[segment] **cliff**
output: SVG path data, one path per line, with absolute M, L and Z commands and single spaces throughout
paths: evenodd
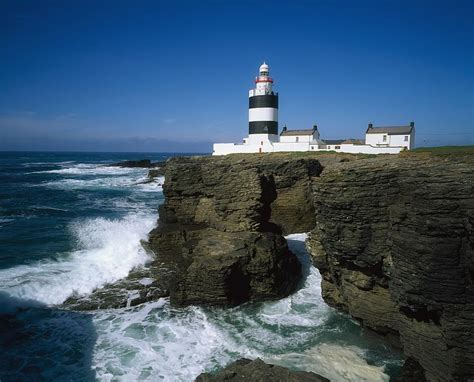
M 171 303 L 178 306 L 193 304 L 235 305 L 248 301 L 280 298 L 294 292 L 300 276 L 300 265 L 288 248 L 283 234 L 311 231 L 307 244 L 314 263 L 323 276 L 322 293 L 327 303 L 350 314 L 364 325 L 402 347 L 408 359 L 402 380 L 466 381 L 474 378 L 474 155 L 433 155 L 429 153 L 408 153 L 397 156 L 373 156 L 342 154 L 283 153 L 267 155 L 237 155 L 218 157 L 172 158 L 165 165 L 164 203 L 159 208 L 159 224 L 150 234 L 147 246 L 155 255 L 155 260 L 144 269 L 134 270 L 127 279 L 94 293 L 85 300 L 73 298 L 67 302 L 75 309 L 91 309 L 132 305 L 170 295 Z M 141 281 L 144 277 L 154 281 L 145 285 Z
M 474 238 L 473 234 L 474 212 L 474 161 L 472 156 L 457 157 L 425 155 L 418 154 L 395 157 L 380 157 L 334 164 L 326 168 L 313 186 L 316 224 L 307 243 L 315 265 L 323 275 L 322 289 L 325 302 L 349 313 L 368 327 L 393 339 L 399 338 L 405 354 L 418 362 L 426 372 L 426 379 L 434 381 L 456 380 L 463 381 L 474 377 Z
M 292 292 L 300 273 L 280 234 L 312 230 L 307 244 L 315 265 L 323 274 L 322 291 L 327 303 L 350 314 L 364 325 L 403 347 L 415 376 L 420 374 L 417 365 L 424 370 L 424 376 L 431 381 L 461 381 L 473 378 L 474 362 L 474 250 L 472 229 L 474 218 L 474 160 L 472 155 L 451 155 L 410 154 L 395 156 L 314 155 L 276 154 L 199 158 L 176 158 L 166 165 L 165 202 L 160 209 L 160 226 L 150 234 L 150 246 L 165 264 L 174 264 L 176 276 L 171 291 L 171 301 L 179 306 L 192 303 L 237 304 L 245 301 L 280 297 Z
M 294 291 L 300 276 L 300 266 L 296 258 L 289 250 L 282 233 L 298 231 L 307 231 L 314 226 L 314 211 L 311 199 L 311 179 L 319 174 L 322 168 L 317 160 L 295 158 L 284 162 L 279 158 L 266 158 L 255 156 L 213 158 L 209 157 L 175 158 L 167 162 L 163 191 L 166 199 L 159 209 L 159 226 L 150 233 L 149 246 L 157 255 L 157 261 L 175 272 L 170 288 L 171 303 L 175 305 L 203 304 L 222 305 L 235 305 L 244 302 L 280 298 Z

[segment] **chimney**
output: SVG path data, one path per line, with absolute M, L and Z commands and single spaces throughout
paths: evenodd
M 313 130 L 317 131 L 318 130 L 317 125 L 318 124 L 314 124 L 313 126 Z
M 285 125 L 282 130 L 283 131 L 287 131 L 287 126 Z
M 415 123 L 414 122 L 410 122 L 410 127 L 413 128 L 415 127 Z
M 369 129 L 373 128 L 373 124 L 371 123 L 369 123 L 368 126 Z

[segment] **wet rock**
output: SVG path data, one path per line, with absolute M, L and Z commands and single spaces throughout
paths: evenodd
M 262 382 L 329 382 L 329 380 L 317 374 L 311 372 L 297 371 L 290 370 L 284 367 L 265 363 L 259 359 L 252 360 L 246 359 L 240 359 L 224 368 L 224 369 L 214 374 L 208 373 L 203 373 L 196 378 L 195 382 L 217 382 L 226 381 L 239 382 L 243 381 Z
M 149 180 L 153 180 L 154 178 L 164 176 L 164 168 L 163 166 L 159 168 L 150 169 L 148 172 L 148 178 Z
M 83 296 L 74 295 L 70 297 L 63 303 L 63 307 L 73 310 L 85 311 L 101 309 L 124 308 L 135 306 L 145 302 L 158 300 L 160 298 L 169 296 L 169 289 L 170 279 L 174 273 L 157 263 L 153 263 L 148 266 L 132 270 L 127 277 L 116 282 L 108 284 L 101 288 L 97 289 L 90 294 Z
M 128 160 L 115 163 L 113 163 L 106 166 L 111 167 L 133 168 L 147 168 L 164 167 L 166 162 L 165 161 L 155 162 L 150 161 L 152 160 L 146 159 L 142 159 L 140 160 Z
M 408 358 L 405 362 L 399 375 L 391 380 L 391 382 L 426 382 L 425 373 L 423 369 L 417 361 L 412 358 Z

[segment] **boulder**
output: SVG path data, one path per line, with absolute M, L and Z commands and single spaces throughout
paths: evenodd
M 294 291 L 300 278 L 300 266 L 294 254 L 290 252 L 282 233 L 309 230 L 314 223 L 313 205 L 310 201 L 312 179 L 321 173 L 322 167 L 314 158 L 309 160 L 296 158 L 283 160 L 279 157 L 257 156 L 235 157 L 218 157 L 173 158 L 167 162 L 164 187 L 165 202 L 159 208 L 159 226 L 150 233 L 149 244 L 159 261 L 177 272 L 170 287 L 171 303 L 175 305 L 203 304 L 216 305 L 235 305 L 248 301 L 256 301 L 281 298 Z
M 203 373 L 196 378 L 195 382 L 221 382 L 225 381 L 238 382 L 287 382 L 329 382 L 329 380 L 317 374 L 310 372 L 298 371 L 294 371 L 281 366 L 268 364 L 259 359 L 251 360 L 243 358 L 236 361 L 215 374 L 207 373 Z

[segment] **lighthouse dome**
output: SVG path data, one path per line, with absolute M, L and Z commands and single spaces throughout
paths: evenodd
M 264 72 L 267 76 L 269 72 L 269 67 L 265 62 L 260 66 L 259 71 L 260 73 Z

